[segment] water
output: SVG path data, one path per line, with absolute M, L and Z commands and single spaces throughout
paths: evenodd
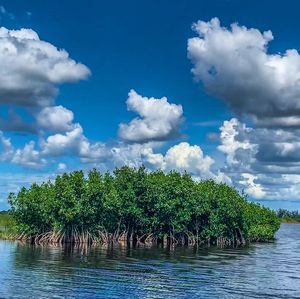
M 267 244 L 254 244 L 245 248 L 233 249 L 219 249 L 215 248 L 195 250 L 188 248 L 177 248 L 173 251 L 162 249 L 139 248 L 133 249 L 120 248 L 110 249 L 98 247 L 77 249 L 50 247 L 35 247 L 7 241 L 0 241 L 0 298 L 300 298 L 300 225 L 293 225 L 283 224 L 278 233 L 276 242 Z

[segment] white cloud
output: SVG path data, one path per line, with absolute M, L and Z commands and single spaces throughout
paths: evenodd
M 46 165 L 46 160 L 40 156 L 39 151 L 35 150 L 35 142 L 31 141 L 25 145 L 23 149 L 17 149 L 15 150 L 9 138 L 4 137 L 3 133 L 0 130 L 0 145 L 2 149 L 0 152 L 0 161 L 4 161 L 19 165 L 26 168 L 40 168 Z
M 10 138 L 6 138 L 3 134 L 4 133 L 0 131 L 0 150 L 1 148 L 0 155 L 0 161 L 9 161 L 12 157 L 14 153 L 14 149 L 12 144 L 11 143 Z
M 17 149 L 14 154 L 11 161 L 13 163 L 24 167 L 33 168 L 39 168 L 43 166 L 47 163 L 45 159 L 41 158 L 39 151 L 35 150 L 35 143 L 34 141 L 30 141 L 29 143 L 25 145 L 23 149 Z
M 274 38 L 271 31 L 262 32 L 256 29 L 233 24 L 229 28 L 221 27 L 219 19 L 215 18 L 208 22 L 199 21 L 192 26 L 198 36 L 188 40 L 188 55 L 194 65 L 192 71 L 196 79 L 202 82 L 209 94 L 221 99 L 239 116 L 247 120 L 247 126 L 236 118 L 224 122 L 220 129 L 220 144 L 217 148 L 225 154 L 226 160 L 222 171 L 226 173 L 232 180 L 233 184 L 244 189 L 251 197 L 271 199 L 296 199 L 296 195 L 300 193 L 299 183 L 288 182 L 285 178 L 300 172 L 300 106 L 299 102 L 300 94 L 300 56 L 295 49 L 286 50 L 283 54 L 277 53 L 268 53 L 268 44 Z
M 300 56 L 296 49 L 291 49 L 282 54 L 269 54 L 267 45 L 274 38 L 271 31 L 260 32 L 259 30 L 233 24 L 230 29 L 221 26 L 217 17 L 208 22 L 198 21 L 193 27 L 198 36 L 188 40 L 188 55 L 194 66 L 192 71 L 196 79 L 201 80 L 209 93 L 223 100 L 237 113 L 249 115 L 255 123 L 261 126 L 272 126 L 287 127 L 300 125 Z
M 84 138 L 83 135 L 83 130 L 81 126 L 77 124 L 73 130 L 64 134 L 60 134 L 50 135 L 45 141 L 41 140 L 41 146 L 43 155 L 48 156 L 58 156 L 62 155 L 67 154 L 70 152 L 79 152 L 81 148 L 81 144 Z
M 203 179 L 213 179 L 219 182 L 230 184 L 232 183 L 231 178 L 223 172 L 219 170 L 215 171 L 211 168 L 215 162 L 214 159 L 209 156 L 204 154 L 200 146 L 196 145 L 191 145 L 186 142 L 182 142 L 171 147 L 167 150 L 165 154 L 159 153 L 154 153 L 152 147 L 144 147 L 141 152 L 142 153 L 143 163 L 148 166 L 165 171 L 170 171 L 175 170 L 181 172 L 186 172 L 191 174 L 196 180 Z
M 240 164 L 244 161 L 238 158 L 238 152 L 245 154 L 245 161 L 247 165 L 251 163 L 252 156 L 255 149 L 255 144 L 253 144 L 247 139 L 247 135 L 253 130 L 250 128 L 246 127 L 246 125 L 239 122 L 236 118 L 233 118 L 229 121 L 224 121 L 223 125 L 220 127 L 221 135 L 220 133 L 221 145 L 217 146 L 220 151 L 226 154 L 227 164 L 231 166 L 235 164 Z M 241 138 L 240 135 L 245 136 L 245 138 Z
M 220 137 L 221 144 L 217 147 L 220 151 L 226 154 L 226 161 L 228 166 L 245 170 L 247 168 L 254 168 L 261 171 L 266 172 L 276 168 L 276 173 L 284 171 L 288 173 L 290 168 L 300 162 L 300 156 L 299 152 L 300 148 L 300 130 L 290 130 L 258 128 L 251 128 L 242 123 L 235 118 L 232 119 L 224 122 L 220 129 L 221 132 Z M 280 166 L 283 171 L 278 171 Z
M 242 188 L 252 197 L 259 199 L 263 199 L 294 200 L 299 198 L 300 190 L 300 186 L 297 180 L 297 176 L 300 171 L 300 157 L 299 153 L 300 147 L 300 135 L 298 130 L 285 131 L 280 129 L 249 128 L 235 118 L 225 122 L 221 128 L 221 135 L 219 150 L 225 154 L 226 162 L 223 171 L 231 178 L 233 182 L 238 188 Z
M 112 170 L 115 167 L 119 167 L 125 165 L 136 167 L 143 165 L 150 169 L 160 169 L 166 172 L 173 170 L 181 172 L 187 171 L 187 172 L 192 174 L 194 178 L 200 179 L 201 178 L 213 178 L 223 182 L 230 182 L 230 179 L 225 174 L 219 171 L 216 175 L 212 170 L 211 167 L 215 161 L 211 157 L 204 154 L 199 145 L 191 145 L 186 142 L 182 142 L 171 147 L 164 154 L 157 151 L 160 145 L 159 143 L 129 144 L 120 142 L 111 147 L 106 146 L 106 158 L 101 160 L 100 163 L 106 169 Z
M 45 106 L 53 103 L 53 98 L 57 92 L 56 86 L 66 82 L 75 82 L 88 77 L 90 73 L 89 69 L 84 65 L 76 62 L 70 58 L 68 53 L 64 50 L 58 49 L 50 43 L 40 40 L 38 34 L 34 31 L 30 29 L 10 30 L 1 26 L 0 31 L 0 63 L 1 67 L 0 74 L 0 103 L 11 104 L 22 106 Z
M 119 124 L 119 137 L 125 141 L 141 143 L 152 141 L 163 141 L 172 139 L 180 136 L 179 130 L 182 122 L 183 109 L 181 105 L 171 104 L 168 101 L 166 97 L 159 99 L 143 97 L 135 92 L 133 89 L 128 93 L 127 106 L 128 110 L 138 113 L 140 117 L 134 119 L 128 124 Z
M 108 169 L 112 169 L 115 167 L 119 167 L 124 165 L 128 165 L 133 167 L 137 167 L 143 164 L 143 152 L 149 150 L 147 149 L 152 147 L 147 144 L 128 144 L 120 142 L 110 147 L 109 152 L 110 159 L 105 161 L 106 162 L 106 166 Z
M 240 184 L 245 186 L 245 192 L 251 196 L 252 196 L 257 199 L 263 198 L 266 194 L 261 185 L 260 184 L 255 182 L 258 178 L 258 177 L 252 174 L 248 173 L 244 173 L 240 176 L 242 176 L 242 180 L 239 182 Z
M 99 142 L 92 143 L 84 136 L 82 127 L 77 123 L 72 130 L 63 134 L 57 134 L 48 136 L 46 140 L 41 140 L 41 152 L 43 156 L 61 156 L 71 154 L 77 155 L 81 158 L 83 162 L 91 162 L 94 160 L 99 160 L 106 156 L 106 152 L 105 145 Z
M 195 175 L 202 177 L 209 176 L 212 174 L 210 169 L 215 160 L 208 156 L 204 156 L 202 149 L 197 145 L 191 145 L 186 142 L 182 142 L 170 148 L 166 153 L 164 157 L 163 169 L 171 170 L 186 171 Z
M 60 105 L 61 106 L 44 107 L 37 115 L 37 126 L 40 128 L 56 132 L 64 132 L 72 130 L 74 126 L 73 122 L 74 116 L 73 112 Z

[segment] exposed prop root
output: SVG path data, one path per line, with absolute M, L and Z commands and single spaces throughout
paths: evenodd
M 238 246 L 245 245 L 247 242 L 260 241 L 264 240 L 250 239 L 245 239 L 242 234 L 240 229 L 236 229 L 231 238 L 221 236 L 216 238 L 209 238 L 205 240 L 201 240 L 198 235 L 198 233 L 186 232 L 177 234 L 173 231 L 161 237 L 158 236 L 153 233 L 144 234 L 140 236 L 133 234 L 132 232 L 129 234 L 128 230 L 120 231 L 118 227 L 114 233 L 110 233 L 105 229 L 94 232 L 90 232 L 89 230 L 80 230 L 76 227 L 72 227 L 71 229 L 42 232 L 34 235 L 23 232 L 15 239 L 37 245 L 53 245 L 55 244 L 60 245 L 67 244 L 78 245 L 82 244 L 91 245 L 97 244 L 106 245 L 116 244 L 132 246 L 146 246 L 148 247 L 158 245 L 165 247 L 188 246 L 209 246 L 214 245 L 219 247 Z

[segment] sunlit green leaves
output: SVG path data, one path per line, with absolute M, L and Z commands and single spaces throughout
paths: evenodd
M 197 182 L 192 179 L 190 175 L 173 172 L 166 174 L 161 171 L 147 172 L 145 168 L 132 168 L 127 166 L 115 170 L 113 174 L 106 173 L 102 174 L 94 169 L 85 176 L 82 171 L 77 171 L 57 177 L 55 181 L 44 183 L 40 185 L 34 184 L 28 189 L 22 188 L 17 195 L 11 193 L 9 200 L 13 214 L 20 232 L 25 232 L 32 235 L 51 231 L 87 231 L 92 234 L 101 231 L 115 236 L 121 234 L 138 238 L 144 235 L 151 235 L 158 239 L 164 236 L 171 236 L 176 240 L 187 236 L 198 242 L 204 242 L 215 243 L 220 237 L 233 242 L 238 239 L 244 239 L 262 241 L 272 239 L 279 226 L 279 222 L 276 214 L 270 210 L 261 206 L 247 201 L 245 196 L 226 184 L 218 184 L 212 180 L 208 180 Z

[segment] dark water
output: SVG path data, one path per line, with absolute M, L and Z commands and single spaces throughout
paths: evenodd
M 122 248 L 112 249 L 98 248 L 65 249 L 54 247 L 33 247 L 19 244 L 15 242 L 0 241 L 0 298 L 7 298 L 300 298 L 300 225 L 288 225 L 284 224 L 278 232 L 276 242 L 267 244 L 255 244 L 245 248 L 233 249 L 216 249 L 216 248 L 196 250 L 184 248 L 176 248 L 174 252 L 162 249 L 149 249 L 145 248 L 129 249 Z

